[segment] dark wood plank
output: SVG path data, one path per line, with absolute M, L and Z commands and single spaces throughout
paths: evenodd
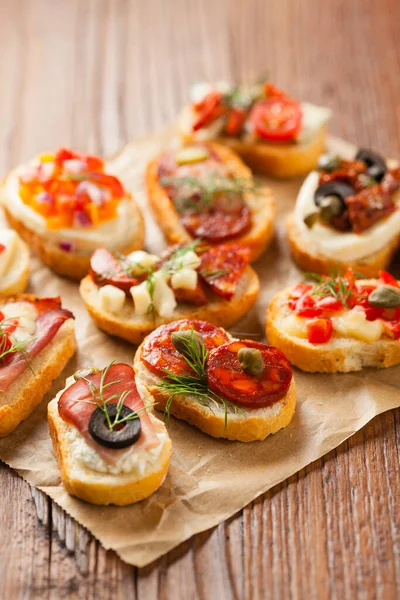
M 68 143 L 84 150 L 112 153 L 126 142 L 172 120 L 187 95 L 187 86 L 191 80 L 222 78 L 250 79 L 267 71 L 273 79 L 296 95 L 330 105 L 335 110 L 332 132 L 394 156 L 400 155 L 400 114 L 398 110 L 400 51 L 398 31 L 400 4 L 394 0 L 333 0 L 323 3 L 318 0 L 175 0 L 167 3 L 160 0 L 71 0 L 67 2 L 44 0 L 4 0 L 0 5 L 0 30 L 3 52 L 0 64 L 0 116 L 0 167 L 3 171 L 40 150 Z M 198 535 L 147 568 L 137 570 L 122 563 L 114 553 L 105 551 L 87 532 L 5 466 L 0 464 L 0 598 L 52 598 L 225 599 L 372 598 L 385 600 L 395 598 L 400 587 L 399 527 L 399 436 L 400 410 L 380 416 L 336 450 L 253 502 L 241 514 L 209 532 Z

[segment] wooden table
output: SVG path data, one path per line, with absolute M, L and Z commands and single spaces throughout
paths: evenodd
M 204 78 L 252 79 L 264 73 L 296 96 L 331 106 L 335 113 L 331 131 L 361 145 L 372 146 L 386 155 L 400 156 L 400 39 L 399 35 L 400 3 L 396 0 L 241 0 L 0 0 L 0 34 L 2 53 L 0 64 L 0 167 L 2 172 L 39 151 L 65 145 L 109 155 L 126 142 L 172 120 L 185 99 L 189 81 Z M 392 599 L 400 586 L 399 534 L 399 443 L 400 411 L 385 413 L 337 449 L 261 497 L 234 518 L 211 531 L 198 535 L 149 567 L 139 570 L 123 564 L 113 552 L 108 552 L 48 500 L 2 464 L 0 468 L 0 599 L 37 598 L 240 599 Z

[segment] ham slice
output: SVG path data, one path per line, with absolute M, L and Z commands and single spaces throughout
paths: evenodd
M 69 319 L 74 317 L 70 311 L 63 309 L 53 309 L 40 313 L 36 321 L 36 329 L 33 340 L 24 347 L 24 355 L 18 352 L 7 355 L 2 362 L 0 368 L 0 392 L 6 393 L 12 384 L 28 367 L 28 362 L 38 355 L 52 340 L 64 322 Z
M 88 443 L 106 462 L 115 463 L 121 454 L 131 449 L 116 450 L 108 448 L 95 442 L 88 431 L 90 418 L 96 407 L 90 385 L 85 379 L 98 389 L 99 388 L 102 372 L 89 375 L 84 379 L 80 379 L 65 390 L 59 398 L 58 407 L 59 414 L 64 421 L 75 426 Z M 105 388 L 103 392 L 103 397 L 106 402 L 111 396 L 119 395 L 110 402 L 114 403 L 118 402 L 118 398 L 123 392 L 130 391 L 125 400 L 124 405 L 139 413 L 141 427 L 141 436 L 134 446 L 136 448 L 150 449 L 158 445 L 159 441 L 148 414 L 144 408 L 144 404 L 137 390 L 134 372 L 131 366 L 124 364 L 113 364 L 109 368 L 104 380 Z

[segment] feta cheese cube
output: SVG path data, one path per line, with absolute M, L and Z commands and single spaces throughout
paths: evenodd
M 118 314 L 121 310 L 124 304 L 125 300 L 125 293 L 120 289 L 112 285 L 105 285 L 99 289 L 99 296 L 101 308 L 106 312 L 110 312 L 114 314 Z
M 185 289 L 192 290 L 196 289 L 198 277 L 197 273 L 194 269 L 190 268 L 183 268 L 172 274 L 171 280 L 171 284 L 173 289 Z
M 152 302 L 150 294 L 148 290 L 147 282 L 145 281 L 140 284 L 130 288 L 130 292 L 133 299 L 135 309 L 135 313 L 140 316 L 146 315 L 149 311 Z

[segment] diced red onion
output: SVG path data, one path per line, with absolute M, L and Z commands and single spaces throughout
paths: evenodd
M 36 202 L 40 203 L 41 204 L 45 204 L 50 206 L 54 204 L 54 199 L 53 195 L 48 192 L 44 191 L 43 191 L 38 194 L 37 194 L 35 198 Z
M 79 227 L 88 227 L 92 225 L 92 223 L 90 219 L 85 212 L 81 210 L 82 211 L 77 211 L 74 216 L 74 226 Z
M 61 241 L 59 244 L 60 249 L 67 252 L 71 252 L 73 249 L 73 245 L 71 242 L 65 241 Z

